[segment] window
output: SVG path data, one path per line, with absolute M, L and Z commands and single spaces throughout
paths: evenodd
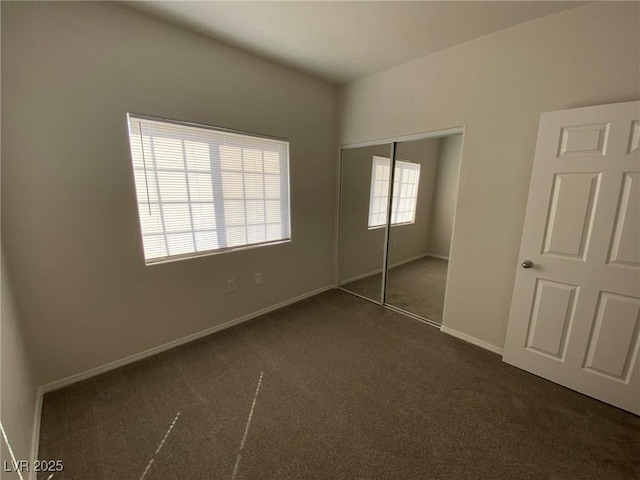
M 387 220 L 388 194 L 389 188 L 390 166 L 390 160 L 387 158 L 373 156 L 372 168 L 370 198 L 368 227 L 373 228 L 386 225 Z
M 393 191 L 391 225 L 397 225 L 414 223 L 416 210 L 420 171 L 420 164 L 396 160 Z M 368 225 L 369 229 L 385 226 L 387 220 L 390 173 L 390 159 L 374 156 L 372 164 L 369 216 Z
M 415 223 L 415 217 L 417 201 L 420 172 L 420 164 L 402 161 L 397 160 L 395 169 L 392 208 L 392 225 L 411 223 Z
M 185 258 L 246 247 L 263 245 L 290 240 L 290 226 L 288 142 L 274 139 L 233 132 L 206 126 L 128 115 L 129 133 L 141 231 L 146 264 L 178 258 Z

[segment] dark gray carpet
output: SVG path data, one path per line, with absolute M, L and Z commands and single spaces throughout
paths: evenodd
M 640 418 L 506 365 L 496 355 L 446 335 L 429 326 L 343 292 L 330 291 L 242 325 L 45 395 L 39 458 L 64 460 L 65 470 L 51 480 L 139 480 L 147 468 L 144 480 L 233 479 L 246 479 L 537 479 L 640 479 Z M 262 371 L 264 376 L 256 399 L 256 387 Z M 252 422 L 246 428 L 254 400 Z M 179 411 L 174 427 L 166 434 Z
M 442 324 L 448 264 L 447 260 L 427 256 L 390 269 L 387 278 L 387 292 L 386 303 L 437 323 Z M 381 274 L 375 274 L 341 286 L 347 290 L 380 302 L 381 282 Z

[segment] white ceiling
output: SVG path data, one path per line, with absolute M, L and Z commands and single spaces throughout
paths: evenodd
M 325 1 L 282 2 L 278 1 L 144 1 L 140 2 L 125 2 L 126 5 L 191 29 L 228 44 L 338 84 L 350 81 L 524 22 L 586 4 L 574 1 L 351 1 L 347 2 Z

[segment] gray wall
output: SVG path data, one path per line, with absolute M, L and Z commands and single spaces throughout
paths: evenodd
M 390 157 L 390 144 L 377 146 L 343 150 L 342 190 L 340 226 L 340 257 L 339 278 L 341 281 L 382 270 L 384 238 L 385 232 L 384 228 L 368 229 L 368 218 L 373 156 Z M 427 253 L 429 229 L 439 144 L 439 139 L 430 139 L 422 141 L 401 143 L 397 146 L 396 159 L 421 164 L 421 171 L 416 212 L 416 220 L 414 224 L 396 226 L 392 228 L 389 247 L 390 251 L 389 261 L 392 265 Z
M 598 2 L 515 26 L 344 85 L 341 89 L 341 143 L 346 144 L 436 130 L 461 125 L 466 126 L 444 317 L 445 326 L 498 347 L 503 347 L 508 318 L 540 113 L 584 106 L 636 100 L 640 98 L 640 25 L 638 21 L 640 6 L 637 2 Z
M 37 386 L 30 357 L 30 349 L 24 334 L 23 317 L 19 317 L 15 302 L 12 287 L 3 254 L 0 264 L 1 275 L 0 282 L 1 299 L 0 320 L 0 419 L 17 460 L 27 460 L 31 458 L 31 446 L 35 415 Z M 3 460 L 10 460 L 8 449 L 3 438 L 0 438 Z M 17 473 L 2 473 L 2 478 L 7 480 L 19 478 Z
M 456 199 L 458 192 L 458 179 L 463 139 L 462 135 L 452 135 L 441 139 L 437 167 L 430 227 L 429 231 L 428 250 L 430 254 L 440 257 L 449 257 Z
M 337 92 L 335 87 L 111 3 L 77 2 L 18 2 L 2 4 L 2 232 L 6 258 L 13 276 L 17 301 L 32 340 L 39 384 L 45 384 L 135 354 L 332 284 L 337 120 Z M 126 112 L 143 113 L 288 138 L 290 143 L 292 243 L 145 267 L 141 246 L 125 119 Z M 225 280 L 237 278 L 238 291 L 228 294 Z M 263 272 L 263 285 L 253 286 L 253 273 Z

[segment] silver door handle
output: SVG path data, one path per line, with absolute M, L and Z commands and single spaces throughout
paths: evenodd
M 524 260 L 522 264 L 522 267 L 526 269 L 532 268 L 534 265 L 534 263 L 530 260 L 526 259 L 528 260 Z

